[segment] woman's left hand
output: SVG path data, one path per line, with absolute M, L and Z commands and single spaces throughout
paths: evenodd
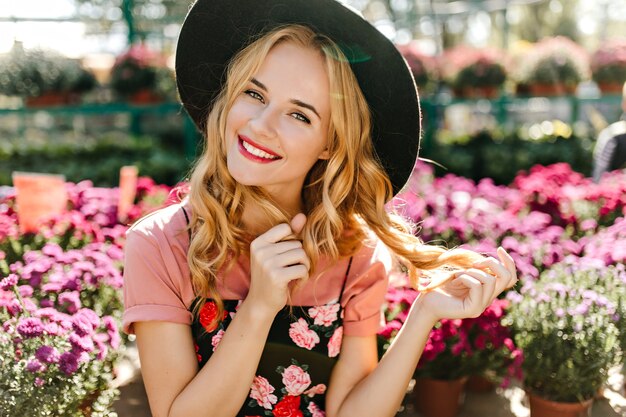
M 496 297 L 506 289 L 514 286 L 517 281 L 516 268 L 512 257 L 500 246 L 497 251 L 498 260 L 492 257 L 488 257 L 474 264 L 473 268 L 456 272 L 456 277 L 440 287 L 426 294 L 420 294 L 419 298 L 424 305 L 428 313 L 432 315 L 435 321 L 442 319 L 455 319 L 477 317 L 491 304 Z M 488 267 L 491 273 L 486 272 Z

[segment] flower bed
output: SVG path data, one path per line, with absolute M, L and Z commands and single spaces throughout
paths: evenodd
M 11 415 L 46 416 L 50 415 L 81 416 L 88 414 L 94 416 L 109 415 L 111 404 L 119 393 L 112 384 L 118 359 L 126 339 L 119 332 L 122 309 L 121 293 L 124 234 L 127 227 L 117 221 L 118 189 L 96 188 L 86 181 L 75 185 L 67 184 L 69 198 L 68 209 L 64 214 L 45 223 L 37 233 L 19 234 L 14 194 L 10 193 L 0 198 L 0 271 L 3 278 L 0 284 L 0 319 L 3 325 L 0 334 L 0 357 L 4 362 L 0 370 L 0 409 Z M 150 179 L 142 179 L 138 185 L 138 198 L 130 213 L 131 221 L 163 204 L 169 194 L 169 187 L 156 186 Z
M 545 281 L 567 262 L 577 270 L 593 263 L 602 275 L 613 265 L 618 272 L 614 275 L 626 281 L 623 265 L 626 259 L 626 174 L 618 172 L 609 173 L 597 184 L 575 172 L 566 164 L 533 167 L 529 172 L 521 172 L 509 187 L 495 185 L 489 178 L 477 182 L 452 175 L 435 178 L 431 167 L 419 162 L 409 186 L 390 203 L 390 207 L 412 219 L 423 241 L 451 247 L 463 246 L 494 257 L 497 246 L 503 246 L 515 259 L 522 288 Z M 443 321 L 431 334 L 416 374 L 446 379 L 483 372 L 504 383 L 511 377 L 533 382 L 534 390 L 540 377 L 533 373 L 543 365 L 523 365 L 523 340 L 507 315 L 509 311 L 519 311 L 519 303 L 532 302 L 532 292 L 523 290 L 521 296 L 514 290 L 508 300 L 497 300 L 480 319 Z M 406 286 L 406 280 L 400 279 L 397 287 L 388 292 L 386 308 L 387 325 L 380 334 L 382 348 L 387 348 L 404 322 L 410 303 L 418 294 Z M 605 283 L 601 278 L 594 281 L 593 291 L 610 294 L 615 307 L 610 313 L 617 314 L 612 320 L 622 320 L 616 325 L 622 345 L 626 346 L 625 291 L 609 290 L 608 277 Z M 615 357 L 608 355 L 592 385 L 597 386 L 597 380 L 605 375 L 606 365 L 614 364 Z M 546 315 L 541 318 L 548 327 L 552 318 Z M 614 340 L 604 345 L 616 350 L 617 346 Z M 586 387 L 580 398 L 588 398 L 589 391 Z M 524 313 L 516 319 L 524 323 Z
M 419 163 L 408 187 L 388 205 L 416 223 L 423 241 L 450 246 L 464 246 L 492 256 L 499 245 L 508 250 L 516 261 L 524 291 L 496 301 L 477 319 L 442 321 L 431 334 L 416 374 L 447 379 L 482 373 L 503 384 L 513 377 L 533 382 L 531 362 L 523 363 L 524 340 L 509 314 L 523 307 L 532 291 L 528 290 L 554 276 L 562 265 L 595 265 L 600 272 L 612 265 L 610 279 L 595 279 L 591 285 L 595 294 L 610 300 L 620 350 L 626 348 L 626 292 L 616 279 L 626 280 L 623 264 L 626 260 L 626 173 L 609 173 L 597 184 L 575 172 L 566 164 L 535 167 L 518 175 L 510 186 L 495 185 L 489 178 L 478 182 L 452 175 L 436 178 L 430 166 Z M 87 409 L 94 416 L 106 414 L 118 392 L 112 386 L 116 363 L 126 340 L 118 331 L 122 308 L 120 291 L 125 225 L 117 221 L 118 189 L 97 187 L 86 181 L 68 185 L 69 204 L 64 214 L 45 223 L 36 234 L 19 235 L 14 195 L 10 189 L 0 196 L 0 271 L 3 277 L 0 290 L 0 315 L 3 325 L 0 335 L 0 355 L 6 362 L 0 371 L 0 389 L 11 394 L 2 398 L 0 408 L 12 415 L 82 415 Z M 398 274 L 388 292 L 386 308 L 387 326 L 380 332 L 381 352 L 386 350 L 404 321 L 417 292 L 409 288 L 404 275 Z M 129 223 L 157 207 L 170 202 L 171 189 L 143 177 L 138 183 L 138 197 L 129 214 Z M 35 400 L 40 414 L 33 414 Z

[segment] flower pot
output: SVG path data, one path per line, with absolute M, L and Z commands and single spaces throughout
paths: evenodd
M 79 102 L 79 95 L 67 92 L 48 92 L 34 97 L 26 97 L 24 100 L 26 107 L 33 108 L 45 107 L 54 106 L 60 106 L 64 105 L 75 104 Z
M 487 378 L 481 375 L 473 375 L 468 378 L 466 385 L 466 389 L 468 392 L 479 393 L 485 393 L 492 392 L 495 388 L 495 384 Z
M 623 85 L 622 83 L 604 83 L 600 82 L 602 83 L 598 83 L 598 87 L 602 94 L 620 94 L 622 93 Z
M 457 88 L 453 89 L 454 95 L 459 98 L 476 99 L 493 99 L 498 97 L 499 91 L 499 87 L 493 86 L 484 86 L 480 87 L 469 87 Z
M 128 96 L 128 99 L 130 103 L 139 105 L 148 104 L 158 103 L 163 101 L 162 97 L 150 90 L 146 89 L 142 89 Z
M 415 408 L 425 417 L 455 417 L 464 401 L 464 387 L 467 377 L 451 380 L 440 380 L 418 377 L 414 389 Z
M 528 87 L 530 95 L 537 96 L 541 96 L 548 97 L 570 95 L 575 93 L 576 87 L 571 85 L 561 84 L 530 84 Z
M 534 394 L 527 393 L 529 399 L 530 409 L 530 417 L 585 417 L 590 416 L 590 412 L 593 398 L 582 402 L 574 403 L 557 402 L 544 399 Z

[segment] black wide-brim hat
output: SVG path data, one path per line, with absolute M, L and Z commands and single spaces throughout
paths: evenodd
M 198 128 L 204 133 L 207 118 L 216 97 L 224 86 L 226 66 L 233 56 L 260 36 L 280 26 L 291 24 L 300 24 L 310 27 L 317 33 L 324 34 L 338 44 L 348 59 L 371 111 L 372 121 L 372 139 L 376 154 L 390 179 L 395 194 L 404 186 L 412 172 L 418 153 L 420 133 L 420 112 L 417 91 L 412 75 L 406 63 L 392 42 L 359 15 L 335 0 L 198 0 L 191 7 L 180 32 L 176 54 L 176 78 L 181 101 Z

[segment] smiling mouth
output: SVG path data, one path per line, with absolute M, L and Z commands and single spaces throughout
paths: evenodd
M 268 150 L 261 149 L 260 145 L 253 144 L 253 142 L 246 137 L 242 136 L 238 136 L 239 148 L 243 155 L 249 159 L 259 162 L 271 162 L 282 158 L 282 157 Z

